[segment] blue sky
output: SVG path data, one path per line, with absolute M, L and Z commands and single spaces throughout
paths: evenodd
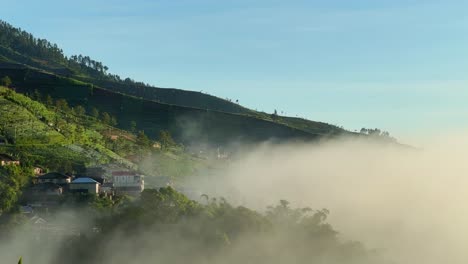
M 159 86 L 202 91 L 225 98 L 238 99 L 240 103 L 251 108 L 271 112 L 276 109 L 292 116 L 299 116 L 343 126 L 351 130 L 367 127 L 379 127 L 406 141 L 413 141 L 421 134 L 436 134 L 446 130 L 461 130 L 468 127 L 468 32 L 468 1 L 338 0 L 313 1 L 239 0 L 159 1 L 151 0 L 113 1 L 0 0 L 7 11 L 2 13 L 1 18 L 38 36 L 59 44 L 67 55 L 82 53 L 103 62 L 115 73 Z

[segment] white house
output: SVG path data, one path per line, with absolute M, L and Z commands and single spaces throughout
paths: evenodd
M 79 192 L 93 194 L 98 194 L 100 190 L 100 186 L 101 184 L 93 179 L 91 178 L 86 177 L 82 178 L 78 178 L 71 182 L 70 187 L 70 191 L 75 192 Z
M 114 188 L 117 193 L 129 194 L 132 195 L 137 195 L 144 190 L 144 175 L 139 175 L 133 172 L 129 171 L 112 171 L 112 177 Z

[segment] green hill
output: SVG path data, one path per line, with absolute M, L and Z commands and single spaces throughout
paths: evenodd
M 108 148 L 108 144 L 103 132 L 109 128 L 98 121 L 88 117 L 75 115 L 58 109 L 48 108 L 41 103 L 4 87 L 0 87 L 0 137 L 3 141 L 0 145 L 0 153 L 10 153 L 21 157 L 22 161 L 32 165 L 41 165 L 49 169 L 65 171 L 81 171 L 88 166 L 111 162 L 119 163 L 127 167 L 136 167 L 132 163 Z
M 108 68 L 101 63 L 82 55 L 66 57 L 60 48 L 44 39 L 38 39 L 26 32 L 12 26 L 5 22 L 0 22 L 0 77 L 9 76 L 13 81 L 13 86 L 21 93 L 33 93 L 36 89 L 44 96 L 49 95 L 55 98 L 64 98 L 73 106 L 82 105 L 90 111 L 93 108 L 110 113 L 117 117 L 120 128 L 127 129 L 134 120 L 138 127 L 154 137 L 161 130 L 169 130 L 179 141 L 210 141 L 218 145 L 235 140 L 258 141 L 273 139 L 290 139 L 294 138 L 311 139 L 324 136 L 350 133 L 333 125 L 296 118 L 285 117 L 253 111 L 230 101 L 199 92 L 154 87 L 128 78 L 124 79 L 117 75 L 108 73 Z

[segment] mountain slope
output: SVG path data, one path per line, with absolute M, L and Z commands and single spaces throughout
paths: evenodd
M 273 138 L 299 138 L 308 139 L 326 135 L 335 135 L 349 132 L 335 126 L 324 123 L 295 118 L 277 116 L 251 110 L 226 100 L 199 92 L 152 87 L 146 84 L 134 81 L 128 78 L 122 80 L 118 75 L 107 73 L 108 68 L 101 63 L 83 55 L 66 57 L 61 49 L 46 40 L 34 38 L 31 34 L 13 27 L 5 22 L 0 22 L 0 76 L 10 76 L 13 80 L 13 85 L 22 93 L 32 93 L 36 88 L 43 95 L 50 95 L 56 98 L 66 98 L 72 105 L 83 104 L 88 110 L 94 108 L 116 115 L 120 128 L 127 128 L 132 121 L 136 121 L 139 129 L 145 130 L 149 135 L 154 136 L 162 129 L 170 130 L 179 140 L 203 140 L 221 143 L 236 140 L 261 141 Z

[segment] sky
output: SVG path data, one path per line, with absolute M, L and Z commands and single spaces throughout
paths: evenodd
M 468 2 L 452 0 L 442 1 L 390 0 L 301 0 L 280 1 L 274 0 L 180 0 L 176 1 L 138 0 L 127 1 L 117 0 L 100 1 L 90 0 L 73 1 L 53 0 L 0 0 L 1 6 L 5 8 L 0 19 L 59 45 L 67 55 L 82 54 L 104 63 L 114 73 L 158 86 L 200 91 L 224 98 L 230 98 L 249 108 L 270 112 L 277 110 L 291 116 L 297 116 L 338 125 L 350 130 L 366 127 L 383 129 L 405 142 L 417 142 L 423 136 L 436 135 L 444 131 L 459 131 L 468 128 L 468 52 Z

